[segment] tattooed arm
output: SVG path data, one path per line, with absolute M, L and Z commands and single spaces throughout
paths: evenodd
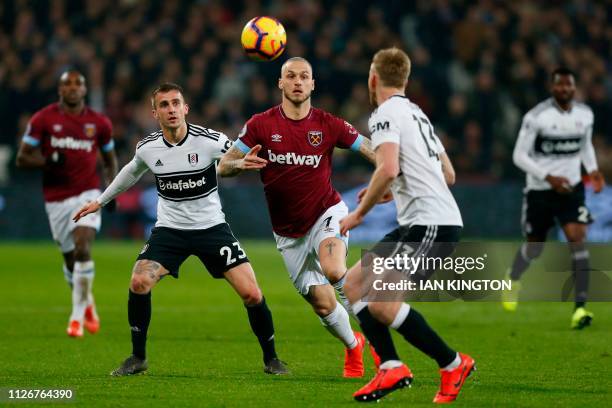
M 261 149 L 261 145 L 255 145 L 249 152 L 245 154 L 234 145 L 221 159 L 217 171 L 221 177 L 232 177 L 237 175 L 244 170 L 257 170 L 265 167 L 268 161 L 257 156 L 257 155 Z
M 363 137 L 359 147 L 359 153 L 372 164 L 376 165 L 376 154 L 372 149 L 371 144 L 371 140 L 365 137 Z

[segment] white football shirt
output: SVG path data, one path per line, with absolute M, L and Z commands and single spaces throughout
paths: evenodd
M 151 134 L 138 143 L 134 158 L 120 172 L 97 201 L 104 205 L 118 194 L 132 186 L 148 170 L 152 171 L 155 177 L 157 190 L 159 198 L 156 225 L 176 229 L 206 229 L 225 221 L 217 188 L 216 162 L 233 144 L 224 134 L 204 127 L 188 123 L 187 135 L 177 145 L 172 145 L 164 138 L 161 130 Z
M 381 104 L 372 114 L 368 124 L 371 135 L 373 149 L 386 142 L 399 144 L 399 158 L 400 174 L 394 181 L 391 188 L 396 203 L 398 223 L 402 226 L 425 225 L 438 225 L 463 226 L 461 215 L 455 200 L 446 183 L 438 154 L 444 152 L 444 148 L 435 133 L 429 120 L 419 107 L 404 96 L 394 95 Z
M 525 114 L 515 147 L 513 155 L 514 163 L 520 168 L 527 173 L 526 180 L 527 190 L 544 190 L 551 189 L 551 185 L 544 179 L 547 175 L 566 177 L 573 186 L 581 181 L 581 162 L 589 173 L 597 169 L 597 164 L 592 139 L 594 116 L 591 109 L 583 103 L 573 102 L 569 111 L 563 111 L 552 97 L 542 102 Z

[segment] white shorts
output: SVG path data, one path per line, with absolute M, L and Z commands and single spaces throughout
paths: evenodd
M 307 295 L 311 286 L 330 284 L 322 271 L 318 256 L 319 245 L 324 240 L 331 237 L 340 238 L 348 247 L 348 236 L 341 236 L 340 231 L 339 221 L 349 213 L 345 202 L 341 201 L 335 205 L 327 209 L 304 236 L 299 238 L 293 238 L 281 236 L 274 234 L 278 249 L 281 253 L 291 280 L 293 284 L 300 294 Z
M 101 224 L 101 211 L 87 215 L 75 223 L 72 219 L 77 212 L 85 203 L 95 200 L 100 194 L 100 190 L 96 189 L 83 191 L 80 195 L 70 197 L 60 201 L 45 203 L 45 207 L 48 217 L 53 238 L 60 247 L 62 253 L 70 252 L 75 248 L 72 233 L 76 227 L 89 227 L 99 231 Z

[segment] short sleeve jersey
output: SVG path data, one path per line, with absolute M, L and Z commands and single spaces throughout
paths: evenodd
M 445 150 L 434 131 L 433 127 L 424 112 L 416 105 L 403 96 L 395 95 L 383 102 L 372 114 L 369 120 L 369 127 L 372 137 L 372 145 L 375 150 L 383 143 L 399 144 L 399 164 L 401 173 L 394 181 L 391 187 L 397 208 L 398 223 L 402 226 L 425 225 L 463 226 L 461 215 L 455 200 L 446 183 L 438 155 Z
M 185 230 L 206 229 L 225 221 L 218 192 L 216 169 L 217 160 L 231 147 L 232 143 L 224 134 L 198 125 L 187 123 L 187 135 L 175 146 L 164 139 L 161 129 L 151 134 L 138 143 L 135 156 L 133 160 L 140 171 L 144 172 L 148 168 L 155 176 L 158 196 L 157 221 L 156 226 Z
M 267 166 L 260 171 L 274 232 L 282 236 L 295 238 L 304 236 L 327 209 L 341 201 L 341 197 L 331 184 L 332 156 L 334 147 L 358 149 L 362 139 L 357 130 L 347 122 L 320 109 L 312 108 L 307 116 L 300 120 L 292 120 L 285 115 L 280 105 L 262 113 L 254 115 L 245 125 L 235 145 L 245 153 L 259 143 L 262 147 L 259 156 L 269 161 Z
M 32 146 L 40 146 L 43 156 L 47 157 L 56 151 L 64 155 L 65 161 L 62 165 L 46 167 L 43 176 L 43 194 L 46 202 L 60 201 L 72 196 L 76 196 L 87 190 L 99 188 L 100 180 L 96 169 L 98 149 L 106 152 L 111 151 L 114 147 L 112 136 L 112 124 L 108 117 L 87 107 L 79 114 L 74 115 L 63 111 L 58 103 L 54 103 L 36 112 L 31 119 L 24 134 L 23 141 Z

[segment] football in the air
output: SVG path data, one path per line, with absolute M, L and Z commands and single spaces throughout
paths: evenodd
M 247 55 L 252 59 L 258 61 L 272 61 L 279 57 L 283 52 L 286 46 L 286 33 L 282 24 L 275 18 L 264 16 L 252 18 L 245 26 L 241 35 L 241 43 Z

